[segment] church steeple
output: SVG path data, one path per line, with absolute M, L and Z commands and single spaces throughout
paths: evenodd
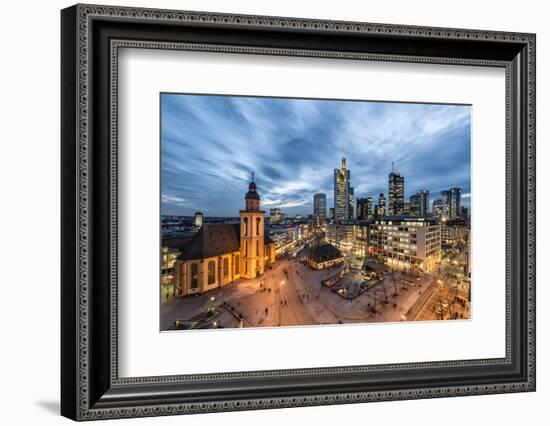
M 265 212 L 260 210 L 260 197 L 257 191 L 256 183 L 254 181 L 254 174 L 252 172 L 248 190 L 245 196 L 245 210 L 240 211 L 241 262 L 242 262 L 241 276 L 245 278 L 254 278 L 264 273 L 264 267 L 265 263 L 264 232 Z
M 251 174 L 251 181 L 249 184 L 249 190 L 245 196 L 245 206 L 246 210 L 260 210 L 260 197 L 257 191 L 256 183 L 254 181 L 254 171 Z

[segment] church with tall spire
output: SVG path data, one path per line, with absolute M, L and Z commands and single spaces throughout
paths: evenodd
M 275 244 L 265 232 L 265 212 L 260 209 L 260 197 L 253 174 L 244 198 L 244 209 L 239 212 L 240 222 L 227 224 L 210 224 L 204 222 L 198 233 L 186 241 L 182 241 L 179 248 L 180 252 L 174 264 L 174 280 L 177 295 L 199 294 L 216 288 L 220 288 L 241 278 L 252 279 L 263 275 L 265 270 L 266 266 L 275 262 Z

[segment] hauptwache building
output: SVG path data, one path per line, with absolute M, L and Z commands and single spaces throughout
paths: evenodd
M 262 275 L 267 265 L 275 263 L 275 244 L 265 232 L 265 212 L 260 209 L 260 199 L 253 176 L 245 200 L 245 209 L 240 211 L 240 224 L 210 224 L 204 223 L 198 232 L 181 248 L 181 252 L 174 263 L 174 281 L 177 292 L 181 295 L 185 295 L 202 293 L 216 288 L 220 288 L 240 278 L 252 279 Z

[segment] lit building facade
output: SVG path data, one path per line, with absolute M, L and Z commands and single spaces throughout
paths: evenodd
M 357 223 L 354 230 L 353 252 L 356 256 L 360 257 L 364 257 L 368 255 L 369 237 L 368 239 L 369 233 L 369 224 L 365 223 L 363 224 Z
M 316 218 L 317 223 L 321 223 L 325 221 L 327 216 L 326 203 L 326 194 L 322 193 L 314 194 L 313 203 L 313 216 L 315 220 Z
M 465 242 L 468 240 L 467 236 L 469 227 L 466 222 L 463 218 L 459 218 L 455 219 L 450 219 L 442 223 L 441 228 L 441 233 L 442 243 L 453 245 L 459 242 Z
M 450 191 L 448 190 L 445 190 L 441 191 L 441 197 L 443 208 L 442 207 L 443 213 L 441 217 L 441 218 L 445 220 L 449 219 L 450 215 Z
M 348 199 L 348 220 L 354 220 L 356 217 L 355 201 L 354 188 L 350 186 L 349 190 Z
M 403 214 L 404 204 L 404 193 L 405 181 L 404 177 L 397 173 L 393 171 L 389 174 L 388 181 L 388 205 L 387 216 L 397 216 Z
M 336 223 L 327 225 L 327 232 L 326 236 L 329 243 L 336 247 L 342 252 L 347 253 L 351 253 L 354 247 L 355 239 L 355 225 L 351 223 L 341 224 L 343 223 Z
M 386 201 L 385 197 L 383 193 L 380 193 L 378 198 L 377 211 L 377 215 L 380 216 L 385 216 L 386 214 Z
M 175 247 L 165 246 L 163 245 L 162 249 L 161 266 L 161 284 L 165 285 L 169 285 L 173 283 L 173 279 L 174 265 L 177 258 L 179 254 L 179 250 Z
M 443 219 L 445 216 L 445 205 L 442 197 L 438 197 L 433 201 L 432 206 L 432 210 L 433 216 L 439 219 Z
M 270 232 L 270 238 L 274 243 L 275 252 L 276 256 L 281 256 L 291 252 L 307 239 L 311 236 L 311 229 L 308 223 L 302 223 L 298 224 L 288 224 L 271 227 Z
M 441 232 L 440 227 L 434 219 L 422 218 L 388 217 L 379 219 L 369 226 L 369 253 L 379 258 L 391 267 L 407 269 L 418 268 L 424 271 L 432 271 L 441 260 Z
M 367 197 L 366 200 L 366 219 L 368 220 L 372 219 L 374 215 L 373 206 L 373 202 L 372 197 Z
M 449 219 L 455 219 L 461 217 L 461 189 L 456 187 L 449 190 Z
M 281 222 L 283 217 L 283 214 L 280 208 L 271 208 L 270 211 L 270 224 L 276 224 Z
M 203 216 L 202 212 L 196 212 L 194 215 L 194 225 L 196 228 L 200 228 L 202 226 L 203 222 Z
M 362 257 L 367 255 L 369 241 L 368 239 L 369 227 L 368 223 L 346 223 L 342 224 L 329 224 L 327 227 L 326 238 L 328 242 L 337 248 L 342 252 L 348 254 L 353 254 L 357 256 Z
M 410 214 L 417 217 L 427 217 L 429 213 L 429 190 L 420 190 L 415 194 L 410 197 Z
M 452 220 L 463 217 L 463 213 L 461 203 L 461 188 L 455 187 L 448 190 L 441 191 L 441 196 L 435 200 L 434 199 L 433 210 L 434 216 L 444 220 Z
M 352 220 L 354 215 L 353 213 L 354 209 L 354 191 L 350 184 L 351 173 L 346 167 L 346 159 L 342 158 L 341 169 L 334 169 L 334 220 L 338 222 Z
M 356 215 L 357 220 L 367 220 L 372 218 L 373 214 L 372 197 L 367 197 L 365 198 L 357 198 L 357 217 Z

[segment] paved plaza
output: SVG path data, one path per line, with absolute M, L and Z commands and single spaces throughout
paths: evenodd
M 355 268 L 358 263 L 348 260 L 339 266 L 321 270 L 314 270 L 299 260 L 304 253 L 300 253 L 295 257 L 280 259 L 260 277 L 249 280 L 241 279 L 222 288 L 213 290 L 197 296 L 175 297 L 163 293 L 161 326 L 163 330 L 193 328 L 271 327 L 374 322 L 389 322 L 469 318 L 468 304 L 462 303 L 467 297 L 463 286 L 451 285 L 450 276 L 456 276 L 458 268 L 452 264 L 459 254 L 449 257 L 438 270 L 431 273 L 390 271 L 381 277 L 366 281 L 366 274 Z M 332 288 L 324 287 L 321 281 L 335 275 L 350 264 L 355 267 Z M 345 288 L 354 293 L 348 298 L 338 294 L 338 289 Z M 369 284 L 358 291 L 361 282 Z

